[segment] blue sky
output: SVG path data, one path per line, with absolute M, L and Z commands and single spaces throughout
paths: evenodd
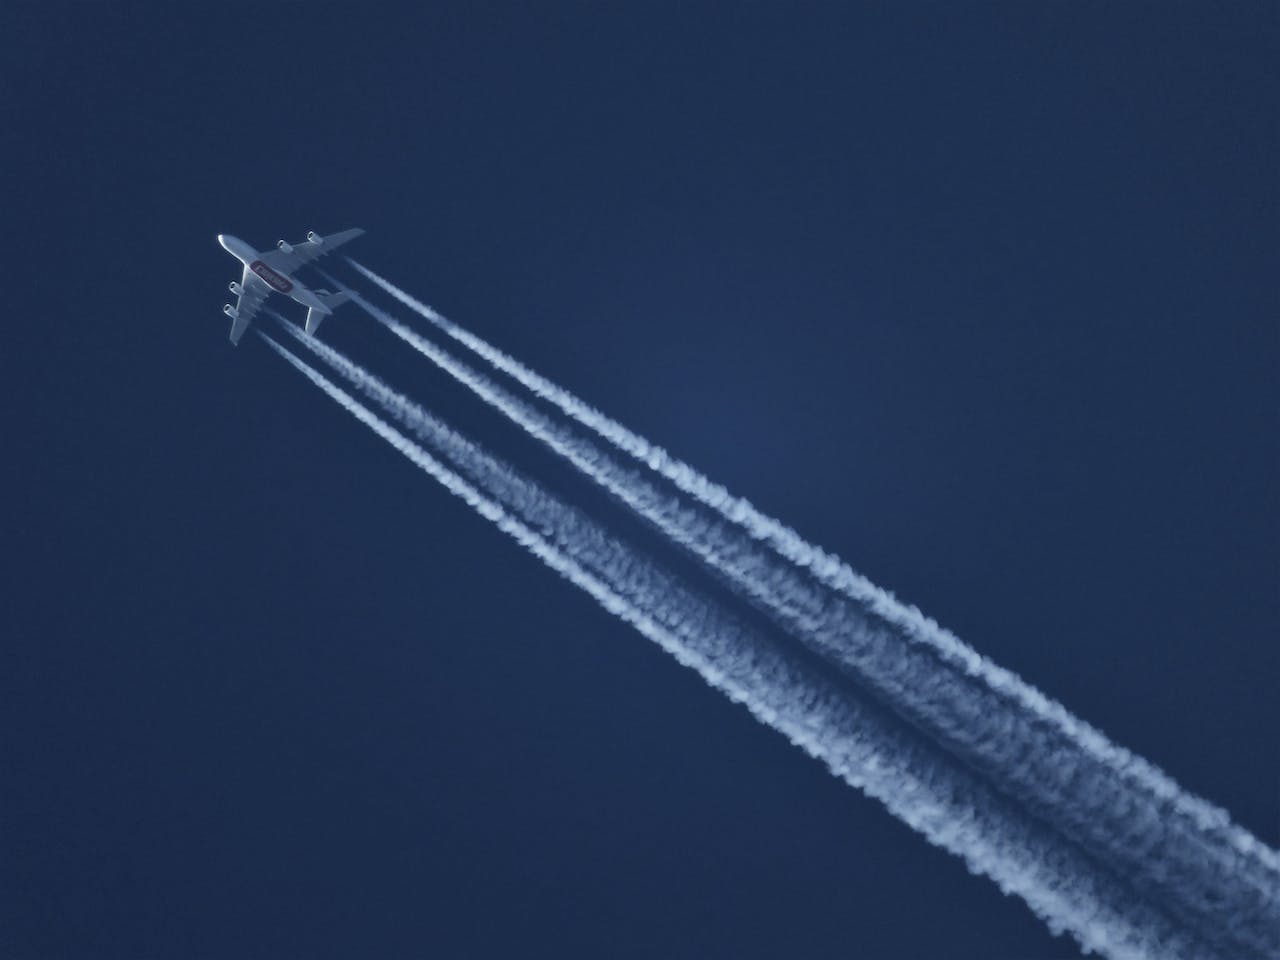
M 213 239 L 226 231 L 258 244 L 361 225 L 360 259 L 762 505 L 1233 814 L 1265 841 L 1277 844 L 1277 573 L 1276 12 L 1267 4 L 1009 4 L 834 7 L 460 4 L 416 11 L 294 5 L 244 10 L 20 5 L 6 28 L 9 294 L 9 571 L 0 713 L 4 778 L 0 942 L 13 957 L 458 955 L 1071 957 L 1026 910 L 919 839 L 549 574 L 328 405 L 250 337 L 233 350 L 220 309 L 235 266 Z M 554 461 L 350 311 L 325 324 L 325 339 L 405 384 L 437 413 L 645 544 L 647 536 Z

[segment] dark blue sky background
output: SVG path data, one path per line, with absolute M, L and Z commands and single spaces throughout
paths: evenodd
M 1218 803 L 1271 844 L 1278 843 L 1277 390 L 1277 15 L 1272 3 L 831 5 L 436 5 L 411 13 L 390 6 L 17 4 L 0 38 L 5 154 L 7 507 L 0 713 L 0 954 L 17 958 L 416 956 L 1071 957 L 1073 946 L 821 769 L 540 566 L 303 383 L 251 337 L 233 350 L 220 308 L 237 267 L 213 240 L 224 231 L 257 243 L 363 225 L 355 256 L 759 503 Z M 620 513 L 349 309 L 322 334 L 626 533 Z

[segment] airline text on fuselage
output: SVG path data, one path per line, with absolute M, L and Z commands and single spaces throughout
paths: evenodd
M 293 288 L 292 282 L 268 266 L 260 260 L 255 260 L 249 265 L 251 270 L 275 290 L 281 293 L 289 293 Z

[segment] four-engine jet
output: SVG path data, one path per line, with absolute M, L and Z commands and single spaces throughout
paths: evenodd
M 224 313 L 233 320 L 229 338 L 234 345 L 238 342 L 268 295 L 273 292 L 284 294 L 308 308 L 305 327 L 307 333 L 314 334 L 323 318 L 350 296 L 345 293 L 331 293 L 322 289 L 310 290 L 293 276 L 296 270 L 364 233 L 363 229 L 351 229 L 325 237 L 309 231 L 306 241 L 293 246 L 282 239 L 278 243 L 278 249 L 259 252 L 241 239 L 222 233 L 217 238 L 220 245 L 244 264 L 242 280 L 230 282 L 229 290 L 239 298 L 236 306 L 224 305 Z

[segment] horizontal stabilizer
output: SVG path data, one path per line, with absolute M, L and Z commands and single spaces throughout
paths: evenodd
M 337 307 L 350 299 L 350 294 L 345 291 L 330 294 L 326 291 L 317 290 L 316 294 L 321 304 L 323 309 L 309 308 L 306 319 L 305 329 L 308 334 L 314 334 L 318 328 L 323 318 Z
M 349 300 L 351 295 L 346 291 L 342 291 L 335 293 L 331 293 L 325 292 L 320 294 L 320 298 L 325 307 L 330 311 Z

